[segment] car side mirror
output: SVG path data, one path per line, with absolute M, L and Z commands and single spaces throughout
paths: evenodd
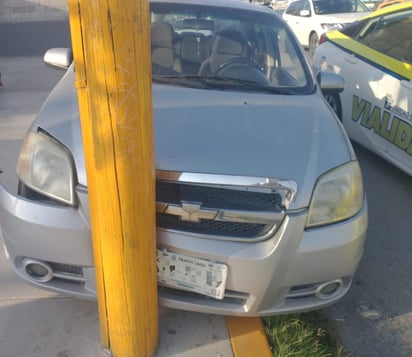
M 299 13 L 300 16 L 303 17 L 310 17 L 311 14 L 309 10 L 301 10 Z
M 52 48 L 48 50 L 47 50 L 43 58 L 44 62 L 54 68 L 66 70 L 71 64 L 73 60 L 73 56 L 72 51 L 70 48 Z
M 345 84 L 344 78 L 340 75 L 335 73 L 322 71 L 317 74 L 317 80 L 323 93 L 332 93 L 330 92 L 338 93 L 342 92 L 344 90 Z

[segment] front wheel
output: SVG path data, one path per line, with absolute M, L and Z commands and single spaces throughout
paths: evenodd
M 338 93 L 326 93 L 328 94 L 324 94 L 324 96 L 326 100 L 338 117 L 342 122 L 342 109 L 340 97 Z

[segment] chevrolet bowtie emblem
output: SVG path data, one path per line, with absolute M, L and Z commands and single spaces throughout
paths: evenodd
M 211 220 L 215 218 L 219 211 L 217 210 L 206 209 L 202 209 L 200 204 L 196 203 L 182 202 L 180 206 L 176 205 L 166 205 L 166 207 L 162 213 L 178 216 L 181 220 L 185 221 L 196 222 L 200 222 L 201 219 L 207 219 Z

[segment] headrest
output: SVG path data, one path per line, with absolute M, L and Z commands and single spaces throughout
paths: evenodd
M 172 26 L 169 23 L 165 22 L 155 22 L 151 24 L 151 45 L 157 47 L 169 47 L 169 48 L 173 46 L 173 34 L 174 34 Z
M 214 42 L 212 51 L 219 54 L 232 55 L 242 55 L 246 46 L 246 42 L 240 32 L 232 30 L 225 30 L 217 34 Z

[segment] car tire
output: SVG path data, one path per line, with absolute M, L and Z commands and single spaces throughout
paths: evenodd
M 319 37 L 316 32 L 312 32 L 309 37 L 309 53 L 311 57 L 312 59 L 314 54 L 314 53 L 319 43 Z
M 332 109 L 341 121 L 342 121 L 342 107 L 340 97 L 338 93 L 326 93 L 328 94 L 324 94 L 324 96 L 326 100 Z

